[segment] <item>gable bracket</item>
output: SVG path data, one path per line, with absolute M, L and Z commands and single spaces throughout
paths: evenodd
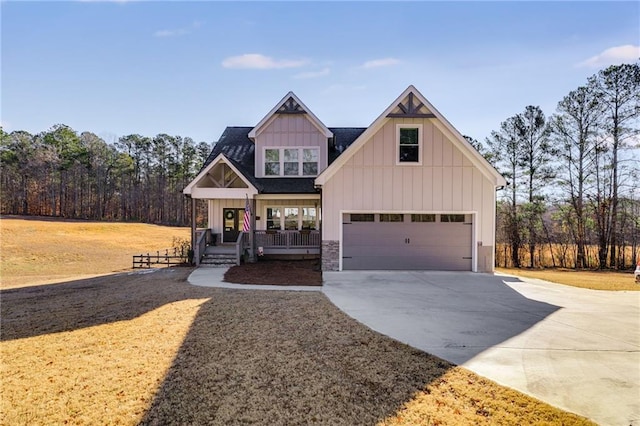
M 291 96 L 282 106 L 281 108 L 276 111 L 276 113 L 283 114 L 306 114 L 306 112 Z
M 421 101 L 418 105 L 414 105 L 414 95 L 411 91 L 408 95 L 407 106 L 403 105 L 401 101 L 397 106 L 401 111 L 400 113 L 390 113 L 386 116 L 392 118 L 394 117 L 403 118 L 435 118 L 434 114 L 430 113 L 420 112 L 424 105 Z

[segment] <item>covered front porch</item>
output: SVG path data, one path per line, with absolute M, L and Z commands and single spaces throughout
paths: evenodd
M 319 230 L 280 230 L 276 231 L 259 230 L 239 233 L 236 242 L 217 243 L 211 228 L 196 230 L 196 243 L 194 253 L 194 261 L 197 266 L 202 264 L 219 265 L 226 265 L 239 264 L 243 261 L 254 261 L 260 257 L 277 257 L 316 258 L 320 255 L 321 238 Z
M 320 229 L 321 215 L 321 195 L 313 188 L 313 179 L 250 179 L 241 173 L 234 163 L 221 154 L 212 162 L 203 168 L 200 174 L 185 188 L 184 193 L 191 197 L 193 206 L 197 200 L 207 200 L 207 227 L 202 229 L 195 229 L 196 218 L 192 216 L 192 244 L 195 264 L 199 265 L 205 256 L 215 256 L 228 261 L 233 254 L 236 264 L 243 260 L 254 261 L 261 256 L 286 256 L 319 257 L 321 245 Z M 245 219 L 248 212 L 248 227 Z

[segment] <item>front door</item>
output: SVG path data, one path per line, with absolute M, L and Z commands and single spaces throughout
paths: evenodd
M 242 218 L 244 213 L 244 209 L 228 208 L 223 208 L 223 218 L 224 222 L 223 231 L 223 242 L 229 243 L 231 242 L 235 242 L 237 239 L 243 223 Z

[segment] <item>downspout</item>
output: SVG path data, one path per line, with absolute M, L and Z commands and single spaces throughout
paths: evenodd
M 495 273 L 496 261 L 497 248 L 496 244 L 497 224 L 497 195 L 494 200 L 493 207 L 493 219 L 494 223 L 493 232 L 493 258 L 492 273 Z M 497 192 L 505 189 L 505 184 L 500 186 L 496 186 L 495 192 Z

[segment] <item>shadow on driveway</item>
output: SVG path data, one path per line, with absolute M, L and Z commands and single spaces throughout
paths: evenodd
M 529 329 L 559 309 L 557 306 L 529 299 L 506 285 L 503 281 L 521 282 L 518 278 L 471 273 L 428 271 L 345 271 L 325 273 L 323 291 L 335 305 L 352 317 L 375 330 L 398 340 L 459 365 L 463 364 L 485 350 L 516 336 Z

